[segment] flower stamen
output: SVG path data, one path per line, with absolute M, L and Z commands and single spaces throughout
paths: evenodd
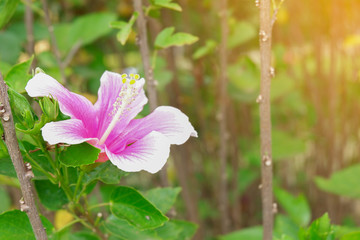
M 139 74 L 123 74 L 121 75 L 123 84 L 121 88 L 120 92 L 113 105 L 113 109 L 112 113 L 115 114 L 112 119 L 112 120 L 109 125 L 100 139 L 99 144 L 100 145 L 104 144 L 109 135 L 116 125 L 118 120 L 129 110 L 129 106 L 135 99 L 138 94 L 138 92 L 134 85 L 136 82 L 136 80 L 140 79 L 140 78 Z

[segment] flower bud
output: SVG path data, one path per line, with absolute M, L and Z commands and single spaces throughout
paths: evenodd
M 57 100 L 51 97 L 43 97 L 39 102 L 39 104 L 44 114 L 48 117 L 48 121 L 55 121 L 57 118 L 59 114 L 59 104 Z

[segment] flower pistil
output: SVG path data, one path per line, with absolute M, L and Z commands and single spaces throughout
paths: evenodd
M 134 86 L 135 82 L 141 78 L 138 74 L 123 74 L 121 75 L 123 84 L 121 88 L 120 92 L 116 100 L 113 105 L 113 111 L 110 113 L 114 116 L 113 117 L 110 123 L 101 138 L 98 144 L 100 145 L 104 144 L 107 138 L 116 125 L 119 119 L 126 114 L 127 111 L 130 110 L 130 106 L 131 104 L 135 99 L 139 92 L 137 90 Z

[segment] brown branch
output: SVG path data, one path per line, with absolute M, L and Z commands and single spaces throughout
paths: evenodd
M 220 4 L 221 4 L 221 12 L 220 16 L 221 20 L 221 42 L 219 52 L 220 64 L 220 68 L 219 107 L 220 110 L 219 115 L 220 141 L 220 149 L 219 154 L 220 162 L 220 166 L 219 170 L 220 176 L 219 202 L 219 206 L 221 217 L 221 229 L 222 233 L 228 233 L 230 226 L 228 207 L 228 198 L 227 173 L 227 157 L 228 153 L 227 144 L 228 137 L 227 126 L 227 83 L 227 59 L 228 55 L 227 48 L 227 42 L 229 29 L 228 28 L 228 19 L 227 0 L 222 0 Z
M 67 81 L 65 71 L 65 66 L 61 59 L 61 55 L 58 46 L 57 41 L 55 37 L 54 30 L 49 14 L 49 10 L 47 0 L 42 0 L 42 2 L 45 18 L 46 23 L 49 33 L 52 45 L 52 48 L 57 62 L 59 66 L 60 72 L 62 78 L 62 82 L 65 86 L 67 85 Z
M 47 236 L 43 225 L 38 214 L 36 206 L 32 189 L 31 179 L 33 175 L 30 164 L 24 164 L 17 140 L 14 124 L 13 118 L 9 102 L 7 90 L 8 88 L 2 76 L 0 72 L 0 104 L 1 120 L 4 130 L 5 138 L 5 142 L 10 156 L 16 171 L 19 180 L 23 198 L 20 202 L 21 204 L 21 210 L 26 212 L 28 216 L 37 240 L 46 240 Z
M 33 22 L 33 12 L 31 8 L 31 0 L 26 0 L 25 9 L 25 23 L 27 38 L 27 52 L 31 57 L 34 53 L 34 47 L 35 43 L 34 39 Z M 34 60 L 31 65 L 31 69 L 35 69 L 34 68 L 36 65 L 36 61 Z
M 260 130 L 261 152 L 261 156 L 262 162 L 261 166 L 262 186 L 262 193 L 263 231 L 263 240 L 272 240 L 273 222 L 273 199 L 272 180 L 273 176 L 272 167 L 272 156 L 271 121 L 270 91 L 271 85 L 271 77 L 273 74 L 273 69 L 271 66 L 271 41 L 272 35 L 271 31 L 272 27 L 271 17 L 270 13 L 271 9 L 270 0 L 261 0 L 260 5 L 260 41 L 261 69 L 261 79 L 260 94 L 258 100 L 260 107 Z
M 137 21 L 138 34 L 137 37 L 137 42 L 140 47 L 140 50 L 142 58 L 143 65 L 144 67 L 145 77 L 147 81 L 147 89 L 149 97 L 150 110 L 153 111 L 157 106 L 157 95 L 156 86 L 157 84 L 153 76 L 153 70 L 150 64 L 150 58 L 148 42 L 147 34 L 146 21 L 144 13 L 142 7 L 142 0 L 133 0 L 135 10 L 139 15 Z
M 134 10 L 139 14 L 136 22 L 137 22 L 138 33 L 137 38 L 137 42 L 140 48 L 141 55 L 145 74 L 145 77 L 147 81 L 147 93 L 148 91 L 150 110 L 153 111 L 157 106 L 157 94 L 156 87 L 157 83 L 153 76 L 153 70 L 150 64 L 150 56 L 148 42 L 147 34 L 146 21 L 142 6 L 142 0 L 133 0 Z M 164 186 L 168 186 L 167 170 L 167 166 L 166 164 L 160 172 L 161 184 Z

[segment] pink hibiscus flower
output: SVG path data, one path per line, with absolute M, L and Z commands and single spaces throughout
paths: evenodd
M 101 83 L 98 93 L 98 100 L 94 105 L 85 97 L 69 91 L 53 78 L 44 73 L 38 73 L 27 83 L 26 90 L 30 97 L 52 96 L 57 99 L 62 112 L 72 118 L 67 120 L 47 123 L 42 129 L 42 135 L 45 141 L 53 145 L 59 143 L 76 144 L 87 142 L 102 150 L 97 161 L 104 161 L 109 160 L 120 169 L 129 172 L 134 172 L 143 170 L 154 173 L 160 170 L 166 162 L 169 154 L 171 144 L 183 144 L 191 136 L 197 137 L 197 133 L 189 121 L 187 116 L 176 108 L 168 106 L 161 106 L 157 108 L 149 115 L 141 119 L 134 119 L 148 101 L 143 89 L 145 80 L 137 74 L 118 74 L 106 71 L 100 79 Z

